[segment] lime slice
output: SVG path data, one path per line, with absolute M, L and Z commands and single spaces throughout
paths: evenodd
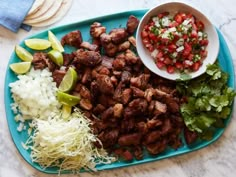
M 33 38 L 35 39 L 29 39 L 25 40 L 25 45 L 30 48 L 36 50 L 44 50 L 50 47 L 51 47 L 51 42 L 47 40 L 43 39 Z
M 72 109 L 72 106 L 64 105 L 62 107 L 62 118 L 64 119 L 68 119 L 70 117 Z
M 50 50 L 52 51 L 48 52 L 48 56 L 53 62 L 59 66 L 62 66 L 63 64 L 63 57 L 62 53 L 57 50 Z
M 63 92 L 68 92 L 72 89 L 73 89 L 77 81 L 77 72 L 71 67 L 70 67 L 63 78 L 59 86 L 59 90 Z
M 22 47 L 18 45 L 15 46 L 15 51 L 17 55 L 22 61 L 31 62 L 33 60 L 33 56 L 28 51 Z
M 58 91 L 57 94 L 57 100 L 64 105 L 70 106 L 74 106 L 78 104 L 80 101 L 80 97 L 71 95 L 60 91 Z
M 31 62 L 21 62 L 17 63 L 14 63 L 10 65 L 11 70 L 15 72 L 17 74 L 24 74 L 28 72 L 31 66 Z
M 48 38 L 52 45 L 52 48 L 59 51 L 60 52 L 64 52 L 64 49 L 60 42 L 54 34 L 50 31 L 48 31 Z

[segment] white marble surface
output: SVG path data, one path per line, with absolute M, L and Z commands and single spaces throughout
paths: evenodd
M 173 177 L 171 176 L 180 177 L 232 177 L 236 175 L 236 123 L 235 112 L 230 124 L 227 128 L 222 137 L 215 143 L 201 150 L 184 155 L 151 163 L 107 171 L 91 174 L 85 173 L 81 174 L 82 177 L 97 176 L 105 177 L 116 176 L 129 177 L 127 176 L 138 177 L 144 176 L 145 177 Z M 12 141 L 7 125 L 4 104 L 4 93 L 3 89 L 4 85 L 5 71 L 6 70 L 8 61 L 15 45 L 29 35 L 33 34 L 48 28 L 33 28 L 29 33 L 21 30 L 16 34 L 12 33 L 1 27 L 0 28 L 0 177 L 48 177 L 54 175 L 48 175 L 37 171 L 27 164 L 22 158 L 15 147 Z M 149 8 L 163 1 L 164 0 L 74 0 L 72 7 L 66 16 L 59 22 L 49 27 L 57 26 L 86 19 L 93 17 L 124 11 L 147 8 Z M 235 0 L 184 0 L 193 4 L 208 16 L 215 26 L 221 30 L 230 49 L 234 64 L 236 67 L 236 12 L 235 8 L 236 2 Z M 62 175 L 65 176 L 71 177 L 75 175 Z

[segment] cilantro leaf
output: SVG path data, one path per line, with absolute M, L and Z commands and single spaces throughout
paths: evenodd
M 221 69 L 217 63 L 216 64 L 208 65 L 207 68 L 206 73 L 197 78 L 188 81 L 182 82 L 177 82 L 177 91 L 184 96 L 187 97 L 188 102 L 180 106 L 180 111 L 185 123 L 189 130 L 199 132 L 201 138 L 209 140 L 212 136 L 214 132 L 214 127 L 221 127 L 224 125 L 223 120 L 229 116 L 231 112 L 231 106 L 234 100 L 236 93 L 233 89 L 227 86 L 228 74 L 221 70 Z

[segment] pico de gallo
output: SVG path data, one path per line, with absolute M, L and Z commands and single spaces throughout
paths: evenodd
M 191 72 L 196 71 L 201 67 L 203 60 L 207 57 L 207 52 L 206 48 L 208 44 L 208 39 L 207 35 L 204 31 L 204 24 L 199 20 L 195 18 L 192 14 L 188 13 L 179 12 L 172 16 L 169 12 L 164 12 L 152 17 L 149 21 L 144 27 L 141 33 L 142 41 L 144 45 L 149 51 L 156 64 L 159 69 L 165 69 L 169 73 L 173 73 L 177 71 L 182 72 Z

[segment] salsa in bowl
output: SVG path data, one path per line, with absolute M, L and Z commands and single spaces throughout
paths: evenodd
M 215 62 L 219 51 L 219 41 L 217 33 L 214 27 L 207 17 L 191 6 L 178 2 L 169 2 L 171 3 L 166 3 L 153 8 L 146 13 L 141 20 L 137 32 L 137 51 L 142 61 L 150 70 L 158 75 L 171 80 L 181 79 L 182 76 L 189 76 L 186 78 L 194 78 L 204 73 L 206 69 L 207 64 L 211 64 Z

